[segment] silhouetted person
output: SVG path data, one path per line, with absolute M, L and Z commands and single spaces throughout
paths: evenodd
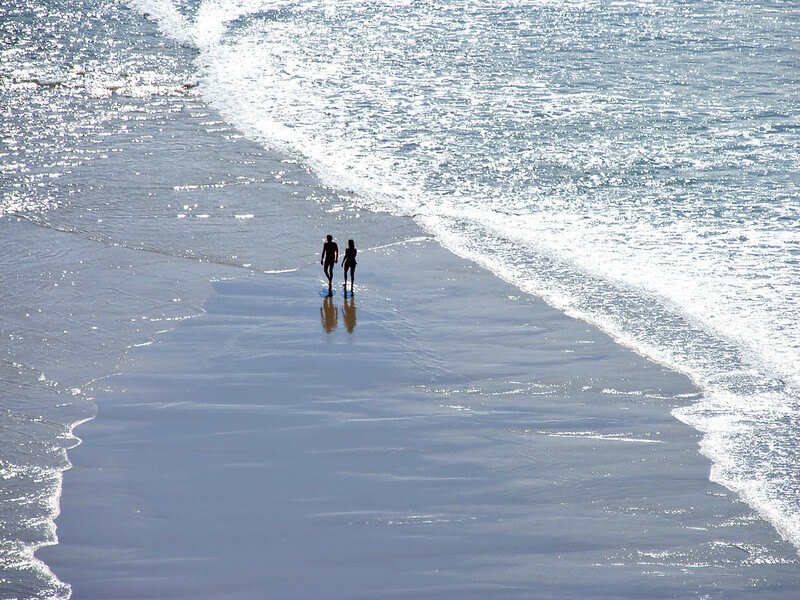
M 323 301 L 323 305 L 320 309 L 320 314 L 323 327 L 327 333 L 331 333 L 337 326 L 338 320 L 338 308 L 334 306 L 332 296 L 326 296 Z
M 338 261 L 338 247 L 331 235 L 327 235 L 327 241 L 324 243 L 322 251 L 320 264 L 324 266 L 324 273 L 328 280 L 329 288 L 329 294 L 332 295 L 332 283 L 334 266 Z
M 344 272 L 344 293 L 346 297 L 347 285 L 347 276 L 349 270 L 351 285 L 351 294 L 354 292 L 353 287 L 354 272 L 357 264 L 356 259 L 357 250 L 354 245 L 354 240 L 350 239 L 348 242 L 348 247 L 346 248 L 342 264 Z
M 347 329 L 348 333 L 352 333 L 356 325 L 356 308 L 352 294 L 349 298 L 345 298 L 343 308 L 343 316 L 346 329 Z

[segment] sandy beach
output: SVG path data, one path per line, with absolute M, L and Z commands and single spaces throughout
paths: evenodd
M 684 377 L 627 351 L 593 328 L 569 318 L 425 239 L 359 253 L 355 298 L 322 298 L 321 268 L 308 264 L 294 271 L 214 282 L 204 313 L 128 353 L 118 375 L 94 382 L 97 417 L 75 429 L 82 443 L 68 454 L 74 468 L 65 473 L 58 526 L 59 544 L 38 552 L 77 599 L 162 598 L 721 598 L 788 598 L 798 591 L 796 552 L 732 493 L 708 481 L 709 463 L 697 452 L 698 433 L 674 419 L 669 410 L 697 399 L 699 391 Z
M 0 362 L 0 600 L 610 599 L 793 600 L 800 596 L 800 236 L 800 97 L 797 93 L 800 5 L 770 2 L 321 2 L 217 0 L 20 0 L 0 4 L 6 46 L 0 49 L 0 287 L 3 291 Z M 326 234 L 359 248 L 355 298 L 343 297 L 339 266 L 334 296 L 326 298 L 319 255 Z

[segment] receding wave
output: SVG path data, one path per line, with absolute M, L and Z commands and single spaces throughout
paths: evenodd
M 300 158 L 329 183 L 355 192 L 354 204 L 412 216 L 449 248 L 571 314 L 594 323 L 640 353 L 689 374 L 705 392 L 704 400 L 675 414 L 705 433 L 702 449 L 714 462 L 712 477 L 738 492 L 795 544 L 800 546 L 800 471 L 793 460 L 800 381 L 800 297 L 799 186 L 795 77 L 791 68 L 799 50 L 776 43 L 783 35 L 768 6 L 757 3 L 632 3 L 550 2 L 402 3 L 205 1 L 196 10 L 164 1 L 135 0 L 132 5 L 158 19 L 167 35 L 194 46 L 201 93 L 228 121 L 254 139 Z M 746 55 L 741 54 L 742 27 L 753 44 Z

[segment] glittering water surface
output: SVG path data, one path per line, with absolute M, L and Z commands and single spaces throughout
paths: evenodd
M 93 416 L 95 407 L 85 388 L 90 381 L 111 374 L 128 346 L 146 343 L 154 333 L 199 312 L 212 278 L 280 266 L 282 258 L 264 250 L 264 233 L 247 223 L 265 218 L 269 209 L 229 191 L 247 188 L 258 199 L 283 183 L 279 175 L 286 166 L 269 159 L 211 112 L 195 91 L 196 80 L 188 66 L 193 50 L 179 46 L 158 32 L 156 26 L 125 6 L 103 2 L 49 2 L 0 3 L 0 287 L 3 291 L 3 310 L 0 319 L 0 524 L 0 598 L 64 598 L 71 592 L 34 554 L 36 549 L 57 540 L 53 519 L 57 515 L 62 472 L 70 466 L 65 452 L 79 441 L 71 434 L 75 424 Z
M 49 526 L 72 423 L 92 413 L 77 387 L 85 379 L 43 373 L 50 354 L 71 349 L 89 366 L 110 352 L 103 345 L 144 332 L 135 319 L 169 319 L 193 312 L 155 276 L 150 295 L 136 294 L 132 274 L 163 272 L 162 260 L 195 259 L 235 267 L 281 268 L 287 265 L 266 263 L 258 227 L 259 204 L 246 198 L 231 206 L 220 190 L 280 181 L 282 170 L 265 173 L 243 161 L 210 180 L 205 167 L 218 155 L 187 144 L 175 152 L 158 134 L 188 116 L 204 132 L 238 145 L 241 134 L 303 162 L 330 184 L 354 193 L 343 201 L 351 210 L 374 208 L 412 216 L 447 246 L 560 308 L 603 328 L 627 346 L 689 374 L 705 392 L 703 401 L 676 414 L 705 433 L 703 450 L 713 461 L 713 478 L 737 491 L 787 538 L 800 546 L 800 481 L 796 445 L 800 396 L 800 155 L 800 11 L 793 2 L 754 1 L 412 1 L 133 0 L 128 4 L 23 1 L 0 5 L 0 213 L 107 247 L 106 255 L 90 254 L 77 242 L 67 250 L 38 231 L 27 239 L 5 240 L 3 288 L 16 289 L 22 306 L 3 321 L 3 335 L 14 342 L 2 356 L 3 382 L 36 398 L 47 420 L 30 422 L 20 405 L 4 404 L 16 435 L 31 436 L 34 459 L 3 455 L 0 475 L 8 481 L 26 477 L 29 501 L 42 504 L 0 551 L 6 565 L 30 565 L 31 548 L 52 538 Z M 68 303 L 53 290 L 59 285 L 81 289 L 81 272 L 113 282 L 106 288 L 120 290 L 106 316 L 118 328 L 95 345 L 74 346 L 80 331 L 102 336 L 105 326 L 76 290 Z M 41 566 L 32 586 L 67 593 Z M 314 198 L 323 208 L 343 203 L 341 196 Z M 126 251 L 146 251 L 150 257 L 132 259 Z M 148 164 L 146 155 L 160 152 L 158 165 Z M 36 307 L 23 304 L 33 295 L 43 300 Z M 53 402 L 54 388 L 71 402 Z M 80 374 L 99 376 L 87 365 Z M 173 226 L 190 218 L 192 227 Z
M 790 2 L 421 2 L 203 2 L 198 9 L 142 0 L 133 4 L 155 15 L 165 32 L 199 50 L 197 64 L 203 94 L 232 123 L 252 137 L 301 157 L 331 183 L 356 191 L 361 204 L 414 216 L 446 245 L 570 313 L 593 322 L 642 353 L 689 373 L 706 392 L 705 401 L 676 414 L 706 433 L 703 450 L 714 460 L 713 478 L 738 491 L 788 538 L 800 544 L 800 481 L 795 448 L 800 358 L 799 98 L 800 11 Z

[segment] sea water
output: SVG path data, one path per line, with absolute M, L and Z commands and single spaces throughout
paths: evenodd
M 400 1 L 132 0 L 128 3 L 25 1 L 0 8 L 3 40 L 0 58 L 2 212 L 10 234 L 2 239 L 4 306 L 4 399 L 3 494 L 0 511 L 17 519 L 3 533 L 2 560 L 13 586 L 60 595 L 69 592 L 31 557 L 35 546 L 53 541 L 52 523 L 72 425 L 93 413 L 80 385 L 114 370 L 113 358 L 169 321 L 197 312 L 202 296 L 201 281 L 228 270 L 285 268 L 302 245 L 288 241 L 279 256 L 268 255 L 261 195 L 240 195 L 231 207 L 225 190 L 274 185 L 284 174 L 279 160 L 264 173 L 258 145 L 311 170 L 337 193 L 309 187 L 301 195 L 324 216 L 380 210 L 412 217 L 443 245 L 572 315 L 593 323 L 639 353 L 689 374 L 705 393 L 700 403 L 676 411 L 676 416 L 704 432 L 702 450 L 712 461 L 712 478 L 734 490 L 800 548 L 800 469 L 797 465 L 800 347 L 800 7 L 783 1 Z M 229 159 L 225 177 L 207 178 L 209 163 Z M 229 145 L 253 162 L 219 157 Z M 297 219 L 310 216 L 304 206 L 284 209 Z M 217 152 L 195 141 L 198 134 L 218 145 Z M 21 497 L 27 513 L 12 510 Z
M 322 203 L 326 193 L 308 180 L 286 179 L 293 166 L 283 157 L 269 155 L 221 120 L 200 97 L 191 61 L 196 51 L 173 42 L 139 13 L 118 2 L 29 1 L 0 4 L 0 287 L 2 294 L 0 328 L 0 598 L 67 597 L 70 592 L 33 553 L 38 547 L 57 541 L 53 520 L 58 514 L 62 472 L 69 467 L 66 451 L 78 442 L 72 427 L 95 414 L 88 383 L 102 388 L 102 378 L 114 373 L 128 347 L 149 343 L 154 334 L 198 313 L 210 292 L 209 280 L 260 270 L 282 270 L 290 259 L 309 260 L 291 236 L 299 212 Z M 288 211 L 267 201 L 273 197 L 296 199 Z M 290 214 L 286 219 L 274 218 L 276 211 Z
M 198 49 L 195 63 L 203 95 L 227 120 L 249 136 L 299 158 L 334 185 L 355 191 L 359 205 L 412 216 L 447 246 L 569 313 L 595 324 L 643 354 L 689 374 L 705 392 L 705 401 L 675 414 L 706 433 L 702 449 L 714 462 L 712 478 L 738 491 L 790 540 L 800 545 L 800 476 L 796 448 L 800 377 L 800 76 L 800 10 L 791 2 L 569 1 L 352 2 L 248 1 L 204 2 L 197 6 L 138 0 L 133 5 L 156 17 L 166 35 Z

